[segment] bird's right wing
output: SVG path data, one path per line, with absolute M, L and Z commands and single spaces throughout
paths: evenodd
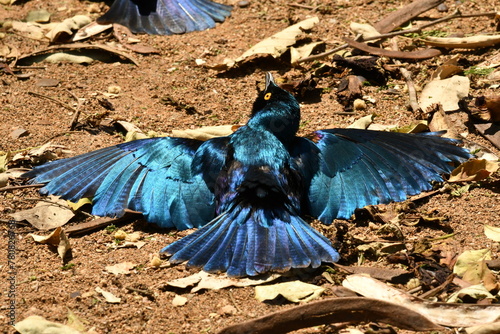
M 172 227 L 183 229 L 202 226 L 211 220 L 215 215 L 214 195 L 207 185 L 201 174 L 193 174 L 191 165 L 196 151 L 203 142 L 197 140 L 178 138 L 161 137 L 132 141 L 70 158 L 54 161 L 37 167 L 22 176 L 32 178 L 34 183 L 47 183 L 41 192 L 58 195 L 67 200 L 74 201 L 87 197 L 93 198 L 93 214 L 101 216 L 122 216 L 126 208 L 142 212 L 146 219 L 163 227 Z
M 472 156 L 467 150 L 456 145 L 460 141 L 441 137 L 439 133 L 411 134 L 353 129 L 316 130 L 313 141 L 319 153 L 316 172 L 310 183 L 308 197 L 310 213 L 328 225 L 336 218 L 348 219 L 356 208 L 395 201 L 403 201 L 410 195 L 414 195 L 432 188 L 431 181 L 443 181 L 441 174 L 450 172 L 454 167 L 451 163 L 464 161 Z
M 101 24 L 114 23 L 118 23 L 127 27 L 134 33 L 142 33 L 162 35 L 180 34 L 195 31 L 200 31 L 215 27 L 215 22 L 223 22 L 229 15 L 232 7 L 207 0 L 143 0 L 139 1 L 133 0 L 115 0 L 108 12 L 107 12 L 96 21 Z

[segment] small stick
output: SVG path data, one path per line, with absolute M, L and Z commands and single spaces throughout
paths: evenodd
M 79 99 L 78 98 L 74 93 L 69 90 L 66 89 L 66 93 L 67 91 L 77 102 L 77 107 L 72 119 L 70 123 L 69 130 L 72 131 L 73 131 L 78 121 L 78 120 L 80 113 L 80 108 L 81 104 Z
M 29 188 L 40 188 L 46 185 L 44 184 L 31 184 L 27 185 L 11 186 L 8 186 L 0 188 L 0 192 L 8 191 L 13 190 Z
M 293 4 L 288 4 L 289 7 L 294 7 L 304 9 L 313 10 L 311 11 L 317 10 L 318 7 L 309 6 L 305 5 L 298 4 L 296 3 L 291 3 Z
M 409 102 L 410 106 L 414 113 L 418 113 L 422 111 L 418 103 L 417 95 L 414 83 L 411 74 L 407 69 L 403 67 L 398 67 L 403 77 L 405 78 L 408 89 L 409 97 Z M 394 50 L 399 52 L 399 48 L 397 44 L 396 38 L 393 38 L 392 42 L 391 42 L 393 51 Z M 401 61 L 397 59 L 392 59 L 396 65 L 402 65 Z
M 77 111 L 72 107 L 63 102 L 51 97 L 45 95 L 30 91 L 28 91 L 28 94 L 38 97 L 47 99 L 58 104 L 63 107 L 76 113 Z

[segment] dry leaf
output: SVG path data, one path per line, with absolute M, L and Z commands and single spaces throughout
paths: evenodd
M 453 303 L 462 302 L 461 297 L 465 295 L 469 296 L 477 300 L 486 299 L 490 299 L 492 300 L 496 298 L 487 290 L 483 284 L 476 284 L 478 285 L 473 285 L 459 290 L 451 295 L 447 300 L 448 303 Z
M 349 46 L 371 54 L 380 56 L 384 57 L 400 59 L 411 59 L 413 60 L 426 59 L 434 57 L 441 55 L 441 51 L 434 49 L 427 49 L 408 52 L 388 50 L 377 47 L 372 47 L 365 43 L 360 42 L 347 38 L 343 38 L 344 40 Z
M 500 322 L 497 322 L 489 324 L 484 324 L 477 326 L 465 328 L 465 333 L 468 334 L 496 334 L 500 333 Z
M 469 95 L 470 81 L 467 77 L 461 76 L 454 76 L 443 80 L 434 80 L 428 83 L 421 92 L 419 107 L 424 111 L 433 104 L 441 104 L 444 111 L 451 111 L 458 110 L 459 108 L 458 102 Z
M 353 123 L 351 125 L 347 126 L 347 128 L 360 129 L 367 129 L 368 127 L 372 122 L 374 118 L 374 115 L 367 115 L 357 120 Z
M 95 291 L 99 293 L 105 298 L 106 302 L 111 303 L 119 303 L 121 302 L 121 298 L 117 297 L 111 293 L 100 288 L 101 287 L 97 287 L 96 286 Z
M 31 225 L 40 230 L 48 230 L 62 226 L 74 217 L 74 213 L 72 211 L 67 205 L 66 201 L 53 196 L 48 197 L 55 204 L 44 201 L 39 202 L 34 208 L 17 212 L 9 215 L 17 221 L 27 220 Z
M 484 228 L 484 232 L 486 236 L 487 237 L 492 240 L 498 242 L 500 242 L 500 228 L 498 227 L 494 227 L 489 225 L 485 225 Z
M 176 294 L 173 300 L 172 301 L 172 305 L 175 306 L 184 306 L 188 301 L 188 299 L 187 298 Z
M 196 285 L 191 291 L 193 293 L 203 289 L 212 290 L 218 290 L 224 288 L 233 286 L 238 287 L 242 287 L 258 285 L 270 282 L 280 277 L 278 274 L 267 275 L 263 275 L 259 278 L 252 278 L 234 279 L 230 278 L 225 275 L 219 275 L 211 274 L 201 271 L 197 273 L 187 277 L 170 281 L 166 284 L 176 287 L 183 288 Z
M 31 65 L 34 63 L 45 61 L 53 62 L 66 61 L 90 63 L 95 60 L 102 61 L 116 61 L 116 58 L 128 60 L 137 66 L 139 66 L 137 60 L 127 53 L 112 47 L 106 45 L 98 44 L 73 43 L 71 44 L 64 44 L 51 46 L 45 49 L 37 51 L 25 56 L 19 58 L 16 65 Z
M 491 260 L 491 250 L 487 249 L 483 249 L 479 250 L 469 250 L 465 251 L 458 257 L 455 265 L 453 269 L 454 273 L 461 277 L 473 266 L 477 265 L 477 263 L 483 261 L 487 260 Z
M 292 302 L 298 303 L 299 302 L 307 302 L 319 298 L 321 294 L 326 290 L 322 287 L 298 281 L 294 281 L 290 282 L 285 282 L 272 285 L 258 286 L 255 289 L 255 298 L 259 301 L 272 300 L 280 295 Z
M 49 321 L 42 317 L 34 315 L 35 316 L 30 316 L 21 321 L 16 323 L 14 327 L 19 333 L 24 334 L 36 334 L 40 333 L 61 334 L 81 334 L 81 332 L 68 326 L 61 324 Z
M 290 54 L 291 58 L 290 60 L 291 64 L 295 64 L 299 62 L 300 60 L 309 56 L 316 50 L 320 47 L 325 45 L 325 43 L 321 41 L 322 42 L 315 42 L 300 46 L 301 47 L 290 47 Z
M 492 46 L 500 43 L 500 35 L 478 35 L 474 36 L 457 38 L 442 38 L 429 36 L 425 39 L 423 41 L 425 44 L 438 47 L 448 48 L 452 48 L 471 49 L 480 48 Z
M 353 22 L 351 22 L 350 27 L 350 29 L 355 33 L 353 34 L 357 35 L 361 34 L 363 38 L 361 39 L 366 40 L 380 35 L 376 28 L 369 24 L 364 24 Z M 373 42 L 373 40 L 370 41 Z
M 244 53 L 239 57 L 233 60 L 231 59 L 226 59 L 223 64 L 214 65 L 213 69 L 225 70 L 230 68 L 248 58 L 254 55 L 270 55 L 275 58 L 280 56 L 289 49 L 287 48 L 295 44 L 297 36 L 303 33 L 303 31 L 312 29 L 319 21 L 319 17 L 312 17 L 295 24 L 258 43 Z
M 103 25 L 99 24 L 96 22 L 92 22 L 87 25 L 79 29 L 75 34 L 72 39 L 73 42 L 79 41 L 93 36 L 112 28 L 114 24 L 109 24 Z
M 34 234 L 30 234 L 35 242 L 39 243 L 52 245 L 57 247 L 58 255 L 64 260 L 66 254 L 71 248 L 70 242 L 66 235 L 64 231 L 60 226 L 50 234 L 46 236 L 42 236 Z
M 202 127 L 197 129 L 177 130 L 172 130 L 172 136 L 177 137 L 195 139 L 205 141 L 215 137 L 220 137 L 227 136 L 233 133 L 234 125 L 223 125 L 221 126 L 212 126 Z
M 475 158 L 474 160 L 470 160 L 463 163 L 451 172 L 448 182 L 460 182 L 477 181 L 485 179 L 498 170 L 499 166 L 499 163 L 483 159 L 479 160 Z
M 84 26 L 90 24 L 91 20 L 88 16 L 82 15 L 76 15 L 76 16 L 66 19 L 59 23 L 54 26 L 45 36 L 53 43 L 60 43 L 69 41 L 74 32 L 75 31 Z
M 136 267 L 136 264 L 135 264 L 131 262 L 123 262 L 114 265 L 108 266 L 105 267 L 106 271 L 113 274 L 117 275 L 122 274 L 126 274 L 124 275 L 130 274 L 132 269 Z

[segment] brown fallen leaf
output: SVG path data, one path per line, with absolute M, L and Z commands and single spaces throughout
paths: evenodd
M 276 334 L 287 333 L 298 329 L 334 323 L 347 322 L 351 323 L 368 322 L 386 323 L 404 329 L 417 331 L 438 330 L 443 328 L 434 323 L 424 316 L 403 306 L 385 301 L 367 298 L 353 297 L 343 297 L 313 302 L 284 310 L 252 320 L 223 328 L 218 334 L 236 334 L 271 333 Z
M 50 234 L 46 236 L 42 236 L 34 234 L 30 234 L 36 243 L 48 244 L 57 247 L 57 251 L 60 257 L 64 260 L 66 254 L 71 248 L 69 240 L 64 232 L 60 226 Z
M 136 264 L 135 264 L 131 262 L 122 262 L 117 264 L 105 267 L 105 270 L 108 272 L 116 275 L 123 274 L 127 275 L 130 274 L 132 269 L 136 267 Z
M 403 59 L 411 59 L 416 60 L 432 58 L 441 55 L 441 51 L 434 49 L 428 49 L 408 52 L 400 51 L 387 50 L 376 47 L 370 46 L 364 43 L 358 42 L 348 38 L 343 38 L 346 43 L 350 46 L 354 48 L 358 49 L 367 53 L 390 58 Z
M 93 36 L 112 28 L 114 26 L 111 24 L 107 24 L 103 25 L 99 24 L 96 22 L 92 22 L 87 25 L 79 29 L 75 34 L 72 39 L 72 42 L 76 42 Z
M 413 274 L 407 270 L 401 269 L 393 269 L 372 267 L 358 266 L 345 266 L 334 263 L 334 266 L 343 270 L 351 274 L 364 274 L 380 280 L 389 281 L 389 282 L 402 284 L 406 283 Z
M 113 33 L 115 37 L 124 47 L 134 52 L 143 54 L 160 53 L 159 50 L 151 46 L 147 45 L 143 43 L 137 43 L 139 41 L 131 31 L 126 27 L 120 24 L 114 23 L 113 26 Z
M 51 196 L 50 198 L 52 202 L 42 201 L 37 204 L 34 208 L 20 211 L 10 214 L 16 221 L 21 221 L 26 220 L 34 227 L 40 230 L 47 230 L 59 227 L 64 225 L 75 216 L 73 212 L 67 205 L 66 200 L 59 199 L 55 196 Z
M 475 158 L 474 160 L 470 160 L 463 163 L 451 172 L 448 182 L 460 182 L 477 181 L 482 180 L 488 177 L 493 173 L 497 171 L 499 167 L 499 163 L 483 159 L 479 160 Z
M 431 46 L 446 48 L 454 48 L 469 49 L 482 48 L 492 46 L 500 43 L 500 35 L 478 35 L 474 36 L 457 38 L 444 38 L 434 37 L 430 36 L 423 40 L 424 43 Z
M 61 52 L 75 52 L 78 54 L 84 55 L 93 60 L 96 59 L 102 59 L 102 53 L 110 55 L 114 55 L 127 60 L 139 67 L 139 64 L 137 60 L 129 54 L 112 47 L 106 45 L 98 44 L 72 43 L 74 44 L 67 44 L 55 45 L 42 50 L 39 50 L 28 55 L 23 56 L 17 59 L 16 65 L 30 65 L 36 62 L 42 61 L 51 55 Z M 95 54 L 92 51 L 102 52 Z
M 374 26 L 378 32 L 383 33 L 387 33 L 399 27 L 403 24 L 407 22 L 421 14 L 435 7 L 444 2 L 444 0 L 417 0 L 419 1 L 414 1 L 403 7 L 397 10 L 392 12 L 388 15 L 383 18 L 378 22 Z

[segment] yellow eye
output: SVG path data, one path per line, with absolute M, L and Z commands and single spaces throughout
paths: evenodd
M 269 100 L 271 98 L 272 94 L 269 92 L 270 93 L 266 93 L 264 97 L 265 100 Z

